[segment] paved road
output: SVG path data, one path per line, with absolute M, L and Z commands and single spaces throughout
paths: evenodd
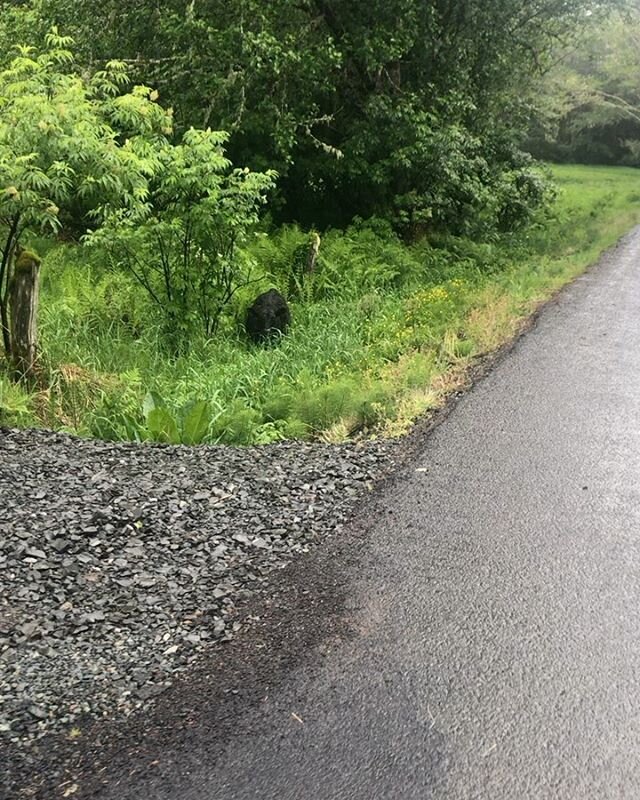
M 114 797 L 154 800 L 420 800 L 427 798 L 510 800 L 640 798 L 640 233 L 636 233 L 543 313 L 538 324 L 431 436 L 417 466 L 402 480 L 370 532 L 370 548 L 351 587 L 348 613 L 355 622 L 358 636 L 326 646 L 313 667 L 298 667 L 260 707 L 247 710 L 240 721 L 244 734 L 221 748 L 217 758 L 202 754 L 197 741 L 176 780 L 114 790 Z

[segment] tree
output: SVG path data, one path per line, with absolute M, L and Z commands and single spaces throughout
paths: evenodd
M 172 115 L 157 104 L 158 94 L 142 84 L 125 91 L 129 78 L 125 64 L 111 61 L 87 79 L 78 74 L 69 47 L 71 42 L 54 31 L 46 36 L 47 49 L 40 53 L 21 46 L 19 54 L 0 75 L 0 313 L 5 354 L 22 372 L 32 369 L 36 342 L 24 340 L 35 333 L 36 268 L 16 274 L 16 261 L 20 240 L 27 232 L 57 233 L 65 218 L 77 224 L 79 219 L 94 232 L 91 242 L 105 246 L 118 267 L 128 267 L 166 314 L 171 333 L 190 330 L 196 318 L 209 336 L 214 332 L 220 313 L 238 288 L 240 277 L 235 247 L 253 221 L 276 174 L 232 169 L 222 150 L 227 133 L 189 129 L 178 146 L 171 143 Z M 25 316 L 16 326 L 8 317 L 20 315 L 23 308 Z M 11 333 L 21 330 L 19 348 Z M 20 277 L 20 292 L 13 291 L 16 277 Z
M 15 256 L 22 237 L 28 232 L 55 233 L 61 226 L 61 210 L 82 202 L 87 210 L 106 202 L 120 204 L 132 210 L 143 208 L 148 196 L 147 184 L 152 162 L 141 156 L 137 138 L 153 139 L 169 129 L 170 117 L 154 101 L 153 93 L 144 87 L 137 87 L 127 94 L 120 92 L 127 79 L 123 66 L 113 61 L 87 81 L 75 72 L 69 39 L 59 36 L 54 29 L 46 38 L 47 49 L 38 53 L 27 47 L 19 47 L 19 54 L 0 75 L 0 315 L 5 356 L 11 361 L 14 353 L 9 316 L 9 298 L 12 288 Z
M 545 157 L 595 163 L 640 164 L 640 9 L 631 7 L 620 13 L 615 13 L 592 27 L 587 36 L 575 37 L 569 46 L 557 49 L 557 62 L 540 83 L 532 124 L 530 145 L 533 151 Z
M 208 338 L 215 333 L 222 312 L 240 287 L 250 280 L 238 257 L 237 246 L 258 218 L 257 213 L 273 183 L 275 172 L 259 173 L 244 169 L 233 169 L 222 148 L 228 135 L 224 133 L 191 129 L 185 133 L 180 144 L 174 146 L 166 139 L 149 144 L 139 140 L 136 146 L 142 159 L 154 161 L 148 187 L 148 200 L 143 210 L 116 205 L 103 209 L 105 223 L 88 238 L 89 243 L 107 252 L 113 268 L 126 268 L 144 288 L 163 316 L 173 345 L 179 348 L 186 343 L 196 327 Z
M 518 147 L 526 127 L 532 77 L 547 68 L 551 50 L 618 0 L 350 0 L 242 0 L 195 3 L 190 0 L 142 0 L 134 4 L 118 0 L 96 4 L 87 0 L 38 0 L 39 14 L 72 30 L 80 42 L 85 63 L 95 69 L 114 56 L 127 60 L 137 77 L 155 85 L 175 108 L 177 129 L 210 125 L 230 132 L 229 158 L 259 170 L 274 166 L 281 175 L 279 218 L 323 226 L 348 222 L 353 216 L 386 215 L 401 225 L 464 228 L 482 216 L 487 223 L 487 203 L 498 185 L 516 188 L 523 159 Z

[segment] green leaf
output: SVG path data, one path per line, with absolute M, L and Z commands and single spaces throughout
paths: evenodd
M 143 407 L 143 414 L 148 421 L 149 414 L 155 409 L 162 409 L 167 407 L 162 397 L 154 390 L 148 392 L 144 400 Z
M 184 444 L 191 445 L 195 445 L 201 443 L 207 434 L 212 420 L 211 409 L 206 401 L 196 401 L 185 406 L 182 427 L 182 440 Z
M 147 426 L 155 441 L 163 443 L 176 444 L 182 443 L 177 423 L 173 416 L 167 408 L 157 407 L 151 410 L 147 417 Z

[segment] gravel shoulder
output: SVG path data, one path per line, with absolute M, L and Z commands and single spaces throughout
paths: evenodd
M 51 432 L 2 430 L 0 436 L 0 740 L 4 751 L 32 753 L 47 734 L 78 737 L 88 721 L 103 717 L 126 717 L 164 692 L 214 642 L 229 642 L 243 627 L 236 609 L 267 590 L 269 577 L 320 540 L 340 531 L 353 508 L 393 466 L 395 446 L 389 442 L 339 446 L 293 443 L 256 448 L 139 446 L 82 440 Z

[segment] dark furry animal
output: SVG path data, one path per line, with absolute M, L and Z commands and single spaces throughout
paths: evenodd
M 275 289 L 271 289 L 256 298 L 254 302 L 247 311 L 245 326 L 250 339 L 255 343 L 261 343 L 269 340 L 279 334 L 285 334 L 291 322 L 291 314 L 285 298 Z

